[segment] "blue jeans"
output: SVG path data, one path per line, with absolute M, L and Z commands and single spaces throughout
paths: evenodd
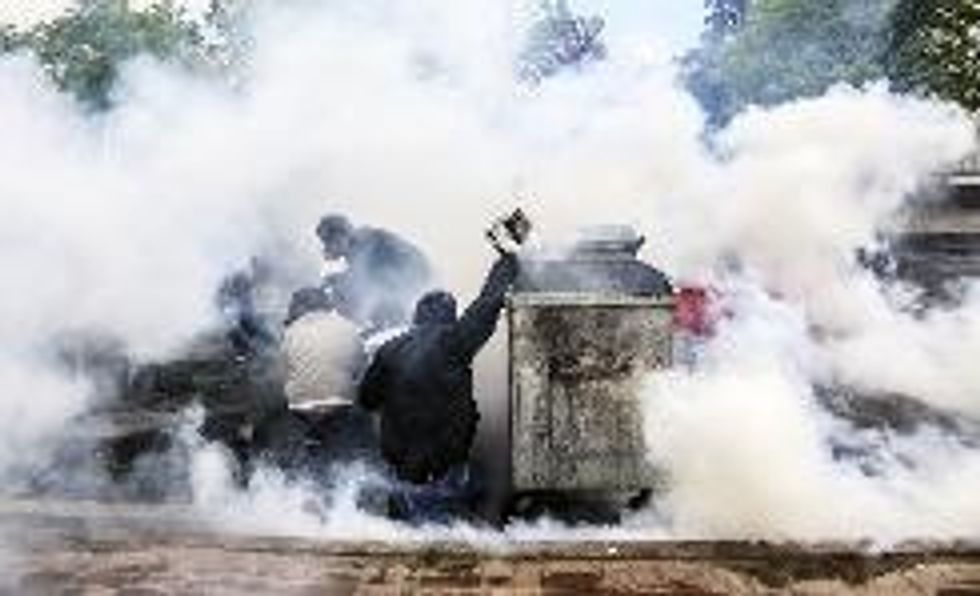
M 473 511 L 472 505 L 479 492 L 479 485 L 467 465 L 455 466 L 441 478 L 428 484 L 420 485 L 394 479 L 389 497 L 389 512 L 391 516 L 414 525 L 419 525 L 427 523 L 448 524 L 458 520 L 472 517 Z

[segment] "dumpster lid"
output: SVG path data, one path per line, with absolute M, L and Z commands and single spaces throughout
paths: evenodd
M 673 309 L 675 305 L 675 299 L 671 295 L 651 297 L 622 294 L 585 293 L 577 292 L 550 292 L 519 291 L 508 294 L 507 300 L 509 307 L 560 306 L 596 306 L 619 307 L 633 307 Z
M 573 248 L 573 252 L 580 255 L 589 255 L 628 258 L 635 258 L 639 250 L 645 242 L 645 238 L 637 232 L 633 226 L 621 224 L 601 224 L 580 228 L 578 232 L 578 238 Z

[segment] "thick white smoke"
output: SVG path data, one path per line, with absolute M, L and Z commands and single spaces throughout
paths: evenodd
M 652 379 L 648 397 L 648 438 L 653 459 L 669 474 L 669 488 L 658 504 L 674 536 L 824 540 L 872 538 L 881 541 L 975 536 L 980 527 L 980 509 L 974 496 L 980 485 L 980 452 L 940 428 L 925 426 L 914 434 L 858 428 L 833 417 L 821 407 L 812 383 L 823 376 L 822 346 L 815 344 L 797 305 L 777 302 L 754 288 L 732 288 L 736 318 L 724 326 L 696 373 L 671 372 Z M 836 452 L 834 445 L 866 450 L 864 457 Z
M 482 240 L 485 224 L 506 208 L 522 203 L 541 230 L 554 234 L 595 222 L 633 222 L 650 236 L 649 257 L 673 273 L 695 279 L 711 279 L 721 262 L 737 262 L 756 288 L 712 350 L 706 370 L 653 380 L 649 398 L 651 452 L 675 480 L 662 505 L 674 536 L 797 536 L 949 534 L 979 519 L 969 499 L 970 478 L 946 472 L 977 467 L 971 451 L 922 438 L 921 467 L 871 481 L 832 461 L 826 443 L 840 428 L 814 402 L 811 383 L 836 378 L 869 389 L 904 391 L 965 413 L 976 413 L 968 355 L 980 329 L 973 306 L 918 321 L 902 313 L 853 262 L 854 249 L 869 244 L 926 176 L 969 150 L 973 134 L 962 114 L 946 107 L 890 95 L 882 89 L 835 89 L 825 97 L 740 117 L 705 146 L 701 111 L 677 85 L 673 65 L 610 39 L 610 59 L 530 88 L 514 82 L 512 58 L 522 37 L 514 6 L 489 0 L 462 3 L 370 1 L 257 4 L 254 51 L 238 86 L 192 76 L 143 58 L 126 65 L 113 112 L 93 120 L 53 91 L 29 56 L 0 58 L 0 265 L 10 288 L 0 299 L 0 412 L 10 418 L 30 411 L 23 433 L 0 437 L 0 474 L 13 459 L 38 454 L 86 402 L 85 380 L 67 379 L 52 361 L 50 345 L 62 332 L 81 329 L 119 337 L 137 359 L 161 358 L 179 351 L 194 334 L 214 323 L 213 294 L 222 277 L 254 254 L 273 255 L 296 271 L 297 284 L 316 281 L 318 258 L 312 229 L 320 215 L 335 210 L 403 234 L 427 249 L 448 287 L 471 292 L 492 256 Z M 220 463 L 199 470 L 198 497 L 212 505 L 225 493 L 204 480 L 222 472 Z M 269 500 L 256 493 L 252 502 L 298 510 L 296 527 L 308 523 L 299 500 Z M 845 500 L 840 518 L 813 509 L 833 499 Z M 930 515 L 944 498 L 957 504 L 948 517 Z M 867 520 L 860 514 L 870 508 L 883 513 Z
M 974 302 L 919 317 L 906 310 L 900 289 L 883 287 L 854 261 L 858 248 L 872 245 L 928 176 L 972 147 L 972 131 L 954 111 L 919 101 L 893 97 L 881 90 L 859 92 L 841 88 L 823 98 L 741 116 L 721 136 L 718 147 L 726 159 L 708 183 L 709 193 L 678 206 L 680 237 L 695 237 L 698 226 L 707 231 L 684 256 L 709 263 L 726 254 L 739 263 L 738 284 L 719 280 L 732 319 L 707 348 L 704 361 L 694 372 L 667 373 L 652 380 L 648 404 L 648 433 L 652 456 L 670 475 L 669 488 L 661 504 L 677 535 L 824 539 L 873 537 L 880 539 L 975 535 L 980 521 L 974 498 L 980 482 L 980 451 L 930 426 L 913 435 L 858 430 L 824 410 L 815 392 L 816 385 L 841 383 L 869 395 L 898 392 L 958 413 L 975 416 L 979 402 L 970 362 L 976 340 Z M 872 452 L 876 464 L 869 470 L 866 459 L 842 456 L 834 447 L 842 443 Z

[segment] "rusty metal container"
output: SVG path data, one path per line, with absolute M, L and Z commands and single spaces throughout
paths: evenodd
M 642 385 L 649 374 L 671 365 L 673 301 L 668 294 L 660 297 L 638 296 L 621 293 L 573 292 L 516 292 L 509 300 L 511 482 L 514 493 L 540 491 L 628 491 L 648 489 L 656 485 L 655 471 L 648 462 L 643 432 Z

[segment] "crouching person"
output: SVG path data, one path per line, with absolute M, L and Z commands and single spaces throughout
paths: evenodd
M 381 454 L 397 481 L 389 502 L 392 515 L 413 522 L 434 521 L 443 522 L 470 511 L 473 485 L 467 465 L 479 418 L 477 405 L 473 397 L 472 364 L 477 353 L 494 333 L 507 290 L 517 275 L 517 258 L 511 254 L 503 254 L 493 266 L 479 295 L 457 319 L 455 297 L 444 291 L 430 292 L 417 301 L 411 330 L 381 345 L 360 384 L 359 401 L 365 408 L 379 413 Z
M 309 476 L 329 483 L 331 467 L 339 463 L 376 459 L 377 444 L 371 416 L 355 403 L 357 381 L 365 365 L 365 353 L 356 326 L 337 313 L 329 296 L 318 288 L 304 288 L 293 295 L 286 320 L 282 346 L 285 374 L 285 391 L 288 407 L 272 415 L 256 429 L 256 443 L 260 453 L 271 463 L 291 477 Z

